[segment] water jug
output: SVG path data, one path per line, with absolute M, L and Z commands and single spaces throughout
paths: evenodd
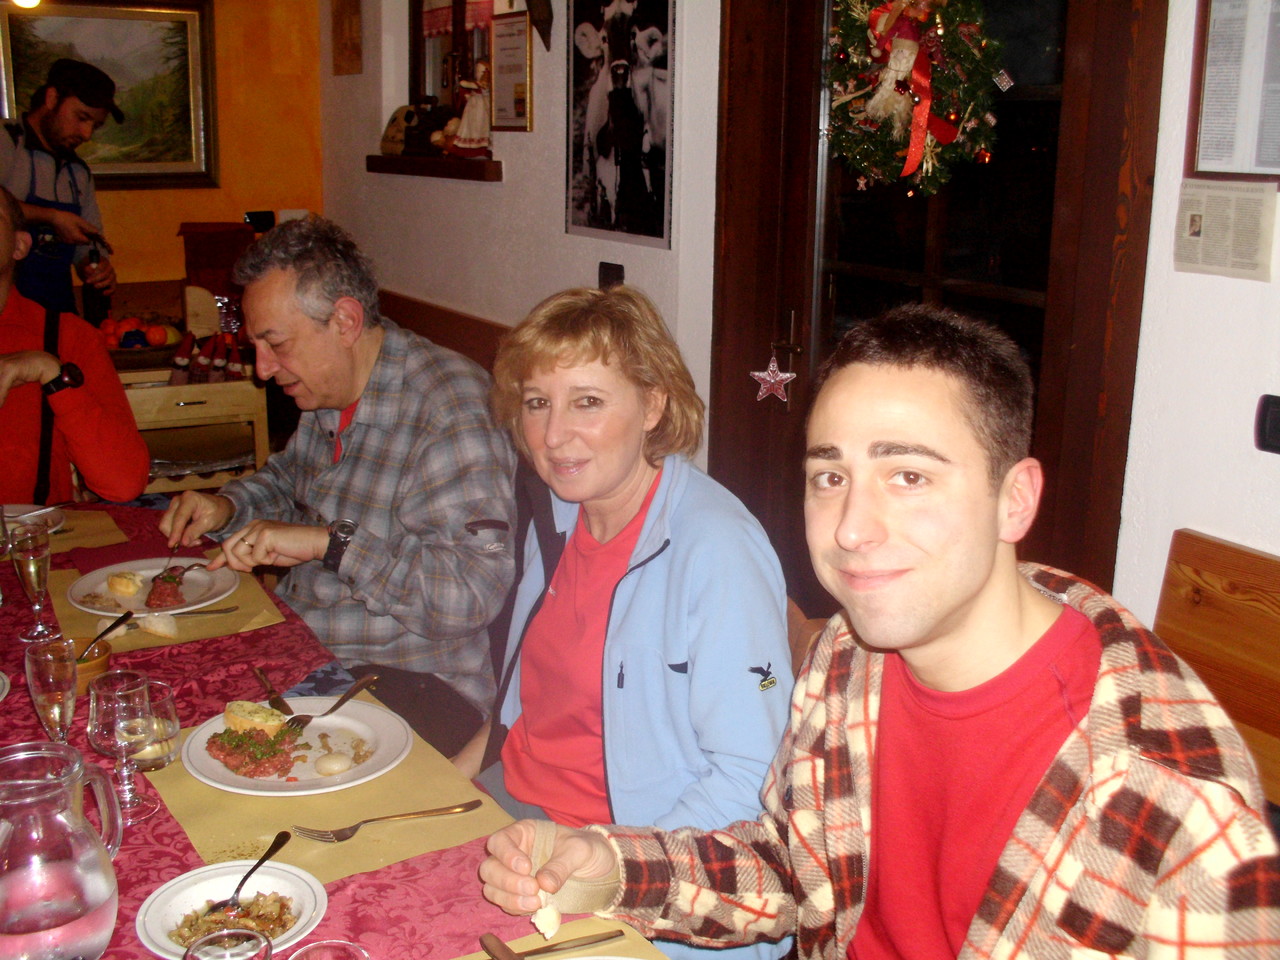
M 62 743 L 34 742 L 0 747 L 0 956 L 9 960 L 97 960 L 107 948 L 115 922 L 118 901 L 117 884 L 111 861 L 119 849 L 123 828 L 117 799 L 105 771 L 87 764 L 76 749 Z M 102 825 L 101 837 L 82 814 L 83 789 L 86 783 L 93 789 Z

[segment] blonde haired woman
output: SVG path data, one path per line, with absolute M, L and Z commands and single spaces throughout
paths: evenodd
M 758 815 L 758 792 L 786 723 L 791 680 L 785 620 L 785 587 L 777 558 L 759 524 L 734 496 L 688 461 L 701 442 L 703 407 L 680 353 L 653 304 L 634 288 L 564 290 L 539 304 L 502 344 L 495 364 L 494 413 L 553 494 L 549 531 L 529 531 L 511 626 L 498 719 L 510 728 L 498 764 L 479 778 L 510 811 L 574 825 L 596 822 L 709 827 Z M 546 552 L 562 552 L 557 562 L 547 562 Z

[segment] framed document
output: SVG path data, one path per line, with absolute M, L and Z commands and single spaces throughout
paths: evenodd
M 532 76 L 529 20 L 526 11 L 494 16 L 491 23 L 490 54 L 492 63 L 491 129 L 505 131 L 530 131 L 532 127 Z
M 1280 8 L 1270 0 L 1200 0 L 1186 164 L 1187 176 L 1212 179 L 1280 180 Z

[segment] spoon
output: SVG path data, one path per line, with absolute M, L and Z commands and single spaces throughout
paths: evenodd
M 128 622 L 134 615 L 134 611 L 128 610 L 119 617 L 104 630 L 98 634 L 78 657 L 76 662 L 84 662 L 91 658 L 91 654 L 95 647 L 109 634 L 122 625 Z
M 291 838 L 291 833 L 287 830 L 282 830 L 276 836 L 266 851 L 248 871 L 242 876 L 231 897 L 213 904 L 206 911 L 205 915 L 224 910 L 239 910 L 240 906 L 239 895 L 245 884 L 252 874 L 283 847 Z

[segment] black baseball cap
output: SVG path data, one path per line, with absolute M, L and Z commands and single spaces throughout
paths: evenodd
M 90 107 L 108 110 L 117 123 L 124 123 L 124 114 L 115 102 L 115 84 L 109 75 L 93 65 L 80 61 L 64 58 L 54 62 L 49 71 L 46 84 L 55 88 L 62 96 L 73 95 Z

